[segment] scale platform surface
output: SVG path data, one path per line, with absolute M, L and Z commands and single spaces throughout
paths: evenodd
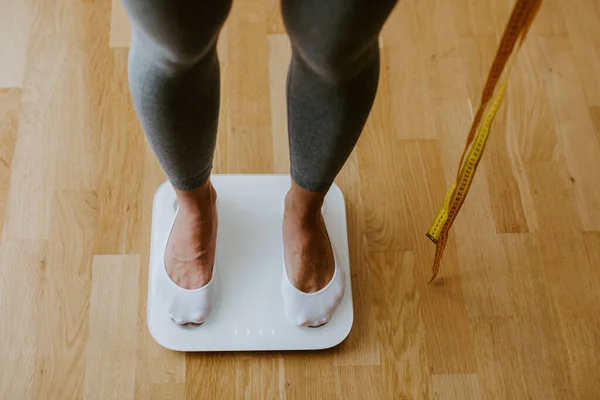
M 340 188 L 334 184 L 326 196 L 323 214 L 339 267 L 345 269 L 346 285 L 345 293 L 340 305 L 328 323 L 317 328 L 297 327 L 285 318 L 280 287 L 283 272 L 282 233 L 283 199 L 290 186 L 290 175 L 213 175 L 211 180 L 218 193 L 218 229 L 214 304 L 212 313 L 203 325 L 178 325 L 170 319 L 156 291 L 155 279 L 165 279 L 160 273 L 162 262 L 161 245 L 166 240 L 176 209 L 175 191 L 168 182 L 163 183 L 156 192 L 153 205 L 147 320 L 151 335 L 163 347 L 176 351 L 199 352 L 226 351 L 315 350 L 334 347 L 347 337 L 353 324 L 353 311 L 346 216 L 344 198 Z

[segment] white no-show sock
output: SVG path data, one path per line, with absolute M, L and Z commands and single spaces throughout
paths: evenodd
M 293 324 L 304 327 L 316 327 L 328 323 L 343 298 L 345 286 L 345 278 L 344 269 L 338 265 L 335 249 L 331 243 L 335 264 L 334 274 L 331 280 L 325 287 L 318 291 L 313 293 L 306 293 L 296 288 L 289 279 L 285 265 L 284 257 L 282 255 L 282 261 L 283 269 L 281 287 L 285 314 L 287 319 Z M 326 210 L 323 206 L 322 213 Z
M 161 256 L 158 267 L 161 271 L 157 276 L 157 281 L 155 285 L 156 293 L 166 308 L 168 314 L 173 321 L 179 324 L 188 324 L 186 323 L 200 324 L 204 322 L 212 312 L 215 288 L 216 270 L 217 263 L 216 258 L 213 267 L 211 280 L 206 284 L 200 288 L 191 290 L 180 287 L 170 278 L 166 269 L 165 258 L 166 247 L 174 222 L 174 217 L 169 233 L 159 254 Z
M 305 327 L 316 327 L 325 324 L 329 321 L 343 298 L 344 292 L 344 286 L 345 279 L 343 269 L 339 267 L 336 262 L 334 274 L 331 281 L 322 289 L 313 293 L 305 293 L 296 288 L 290 281 L 284 266 L 283 271 L 283 275 L 281 287 L 286 318 L 293 324 Z

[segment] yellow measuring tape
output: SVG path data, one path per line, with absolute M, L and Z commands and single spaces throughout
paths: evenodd
M 482 156 L 492 123 L 500 106 L 507 88 L 509 74 L 517 54 L 527 34 L 529 28 L 543 0 L 517 0 L 499 46 L 484 88 L 480 104 L 476 113 L 468 135 L 466 145 L 460 160 L 456 179 L 447 191 L 443 205 L 427 233 L 428 237 L 436 244 L 436 250 L 431 281 L 438 275 L 442 255 L 448 239 L 448 233 L 457 215 L 465 200 L 471 185 L 478 165 Z M 501 76 L 506 68 L 506 74 L 495 95 L 496 87 Z

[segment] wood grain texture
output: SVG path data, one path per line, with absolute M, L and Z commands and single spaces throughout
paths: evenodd
M 473 400 L 482 398 L 479 386 L 479 379 L 477 374 L 454 374 L 452 375 L 433 375 L 432 380 L 433 392 L 432 399 L 457 400 Z
M 47 247 L 45 241 L 5 241 L 0 248 L 0 322 L 0 357 L 2 361 L 0 372 L 0 398 L 13 399 L 24 399 L 35 398 L 33 391 L 36 352 L 39 341 L 37 329 L 37 322 L 39 298 L 42 287 L 42 279 L 46 266 Z
M 380 36 L 381 66 L 378 93 L 362 137 L 336 180 L 346 197 L 355 320 L 350 336 L 338 347 L 318 352 L 187 354 L 165 350 L 150 337 L 146 317 L 152 197 L 165 176 L 146 143 L 129 97 L 126 67 L 131 25 L 120 1 L 57 0 L 53 2 L 0 0 L 0 339 L 0 399 L 192 399 L 203 398 L 288 399 L 591 399 L 597 397 L 600 344 L 600 111 L 600 8 L 595 0 L 546 0 L 512 71 L 506 98 L 497 117 L 470 194 L 453 228 L 439 278 L 428 286 L 434 247 L 424 236 L 456 171 L 464 140 L 497 44 L 515 0 L 400 1 Z M 221 108 L 214 171 L 220 173 L 268 173 L 289 171 L 284 87 L 290 50 L 277 0 L 236 0 L 218 43 L 221 71 Z M 2 89 L 6 81 L 17 82 L 17 89 Z M 17 58 L 5 64 L 6 52 Z
M 291 49 L 289 40 L 287 35 L 269 35 L 268 39 L 269 49 L 269 79 L 272 129 L 273 155 L 274 173 L 289 173 L 289 152 L 288 137 L 286 92 L 287 72 L 291 57 Z
M 131 24 L 128 15 L 124 8 L 121 0 L 112 0 L 112 9 L 110 23 L 110 31 L 109 42 L 111 48 L 129 47 L 131 39 Z
M 232 67 L 223 72 L 228 83 L 228 123 L 227 140 L 229 173 L 273 173 L 273 143 L 270 111 L 268 49 L 266 22 L 267 14 L 264 0 L 247 0 L 242 2 L 234 2 L 229 19 L 227 61 Z M 244 64 L 253 66 L 253 68 L 240 68 Z M 253 50 L 244 52 L 238 50 L 244 48 Z
M 7 201 L 13 157 L 17 134 L 20 106 L 21 94 L 19 89 L 0 89 L 0 238 L 2 237 Z
M 52 206 L 51 230 L 48 241 L 48 254 L 43 277 L 37 316 L 37 347 L 34 381 L 35 397 L 66 398 L 81 398 L 84 393 L 84 384 L 89 323 L 88 324 L 91 281 L 92 276 L 93 244 L 95 236 L 97 215 L 97 198 L 95 192 L 79 191 L 81 192 L 56 191 L 51 202 Z
M 349 228 L 350 263 L 353 267 L 351 277 L 352 281 L 354 308 L 354 324 L 351 335 L 340 345 L 341 351 L 335 353 L 334 366 L 373 366 L 381 364 L 380 342 L 377 329 L 370 329 L 377 324 L 375 317 L 375 311 L 377 307 L 373 302 L 374 287 L 372 283 L 373 276 L 369 256 L 365 226 L 363 194 L 360 176 L 360 167 L 357 152 L 353 152 L 337 178 L 337 183 L 345 194 L 346 212 Z
M 89 335 L 87 343 L 84 399 L 134 399 L 134 392 L 135 371 L 128 366 L 135 363 L 136 353 L 137 313 L 137 300 L 139 280 L 140 255 L 107 255 L 94 257 L 92 273 L 92 285 L 90 297 L 89 320 Z
M 553 302 L 550 284 L 552 283 L 545 274 L 547 267 L 544 258 L 546 252 L 544 240 L 536 234 L 515 234 L 502 236 L 502 240 L 507 258 L 507 266 L 512 277 L 511 296 L 514 300 L 515 318 L 490 319 L 478 321 L 474 329 L 487 329 L 487 340 L 494 338 L 495 330 L 507 329 L 505 344 L 497 349 L 502 349 L 502 354 L 486 350 L 490 357 L 489 361 L 480 363 L 480 376 L 492 373 L 498 376 L 506 375 L 527 377 L 527 381 L 513 387 L 505 385 L 498 389 L 499 393 L 513 391 L 520 396 L 555 399 L 574 397 L 569 371 L 565 341 L 561 331 L 558 312 Z M 494 387 L 484 386 L 484 390 L 490 398 L 494 393 Z M 563 267 L 570 268 L 573 264 L 569 263 Z
M 65 50 L 57 51 L 58 41 L 46 36 L 52 33 L 53 28 L 44 23 L 45 19 L 39 12 L 33 20 L 27 60 L 27 69 L 32 71 L 30 78 L 25 82 L 21 96 L 22 110 L 18 124 L 17 137 L 11 169 L 11 180 L 24 183 L 10 186 L 6 208 L 6 219 L 3 234 L 14 239 L 40 239 L 48 236 L 51 204 L 48 200 L 52 195 L 56 166 L 58 142 L 60 131 L 56 118 L 63 105 L 56 101 L 55 94 L 61 92 L 63 102 L 68 102 L 67 95 L 62 89 L 68 82 L 62 67 L 66 58 Z M 32 197 L 34 190 L 37 195 Z M 63 21 L 57 20 L 58 25 Z
M 398 154 L 397 147 L 399 143 L 395 136 L 396 128 L 392 120 L 391 88 L 388 84 L 388 74 L 382 74 L 379 84 L 379 90 L 370 115 L 356 149 L 360 170 L 360 177 L 363 190 L 364 212 L 366 235 L 369 250 L 375 251 L 384 250 L 409 250 L 411 246 L 408 242 L 407 227 L 403 220 L 406 215 L 406 198 L 398 171 L 400 170 L 400 157 L 378 157 L 377 154 L 381 154 L 386 152 Z M 385 66 L 389 53 L 393 51 L 384 46 L 381 56 Z M 381 191 L 386 191 L 389 195 L 383 197 L 376 195 Z M 388 218 L 393 214 L 397 218 Z
M 425 323 L 421 311 L 421 295 L 423 286 L 416 281 L 417 277 L 415 260 L 413 252 L 378 252 L 371 254 L 372 278 L 369 283 L 372 291 L 374 320 L 378 330 L 378 337 L 381 349 L 382 375 L 387 378 L 379 384 L 389 389 L 389 385 L 395 387 L 392 393 L 401 398 L 426 398 L 430 387 L 430 376 L 428 351 L 426 347 Z M 395 374 L 395 379 L 389 383 L 390 376 Z
M 577 201 L 576 206 L 581 216 L 581 222 L 585 230 L 592 231 L 600 231 L 600 187 L 592 182 L 598 182 L 600 178 L 600 173 L 597 168 L 587 167 L 600 157 L 600 145 L 596 139 L 595 128 L 586 108 L 577 106 L 577 102 L 586 103 L 586 98 L 581 74 L 573 62 L 573 49 L 569 40 L 564 37 L 541 37 L 536 40 L 541 49 L 543 65 L 547 66 L 544 76 L 549 102 L 553 112 L 558 132 L 560 136 L 569 175 Z
M 460 263 L 461 285 L 469 317 L 509 315 L 512 313 L 512 300 L 509 295 L 509 278 L 507 274 L 506 262 L 494 220 L 490 217 L 493 213 L 493 205 L 490 199 L 489 184 L 486 173 L 490 166 L 484 161 L 478 170 L 477 183 L 472 186 L 468 201 L 471 206 L 464 207 L 461 211 L 461 216 L 456 221 L 453 234 L 461 238 L 457 242 Z M 442 154 L 445 165 L 451 165 L 453 161 L 459 159 L 463 149 L 463 127 L 468 126 L 472 115 L 472 105 L 470 101 L 442 100 L 435 101 L 438 122 L 437 129 L 440 134 L 439 142 L 445 150 Z M 456 176 L 456 169 L 445 169 L 446 185 L 450 185 Z
M 96 168 L 94 172 L 99 201 L 98 218 L 99 229 L 94 254 L 105 254 L 134 253 L 139 252 L 141 205 L 142 198 L 138 195 L 142 191 L 144 166 L 144 157 L 131 158 L 131 154 L 144 154 L 146 143 L 129 98 L 126 69 L 127 65 L 127 50 L 116 48 L 108 59 L 112 68 L 102 69 L 106 73 L 103 80 L 103 90 L 94 93 L 103 94 L 96 99 L 102 108 L 99 114 L 103 116 L 97 127 L 98 131 L 97 136 L 101 151 L 97 154 L 82 157 L 83 160 L 96 160 Z M 127 185 L 115 184 L 118 182 L 131 182 Z
M 137 245 L 141 253 L 140 282 L 139 284 L 137 326 L 144 329 L 138 329 L 137 336 L 135 399 L 147 399 L 153 397 L 160 398 L 164 390 L 172 390 L 165 387 L 184 383 L 183 393 L 186 393 L 185 383 L 186 379 L 186 353 L 172 352 L 162 347 L 155 342 L 147 328 L 147 303 L 149 262 L 150 248 L 148 242 L 151 232 L 152 204 L 155 190 L 165 179 L 165 175 L 161 170 L 150 148 L 146 147 L 142 154 L 137 155 L 144 162 L 142 184 L 142 190 L 138 195 L 142 205 L 141 210 L 141 229 Z
M 285 29 L 281 14 L 281 0 L 266 0 L 268 3 L 266 7 L 267 13 L 267 30 L 269 34 L 281 34 L 285 33 Z
M 165 383 L 161 384 L 156 384 L 152 385 L 151 393 L 149 399 L 152 400 L 162 400 L 181 399 L 185 398 L 185 383 Z
M 22 88 L 27 62 L 27 48 L 29 36 L 30 11 L 28 2 L 20 0 L 1 0 L 0 3 L 0 36 L 0 61 L 0 89 L 5 88 Z

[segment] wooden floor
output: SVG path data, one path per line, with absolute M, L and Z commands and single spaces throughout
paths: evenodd
M 383 62 L 378 97 L 361 140 L 337 180 L 347 197 L 355 319 L 353 332 L 341 346 L 319 353 L 180 354 L 164 350 L 153 341 L 146 327 L 148 256 L 152 194 L 165 178 L 145 142 L 129 98 L 126 73 L 129 36 L 128 20 L 117 0 L 0 0 L 0 363 L 0 399 L 276 399 L 598 399 L 600 395 L 600 5 L 597 0 L 546 0 L 522 51 L 469 198 L 454 227 L 438 280 L 427 286 L 434 249 L 425 234 L 452 178 L 485 77 L 514 0 L 403 0 L 386 24 L 381 40 Z M 288 168 L 284 88 L 289 51 L 276 0 L 237 0 L 219 45 L 223 68 L 222 112 L 216 162 L 217 173 L 286 173 Z

